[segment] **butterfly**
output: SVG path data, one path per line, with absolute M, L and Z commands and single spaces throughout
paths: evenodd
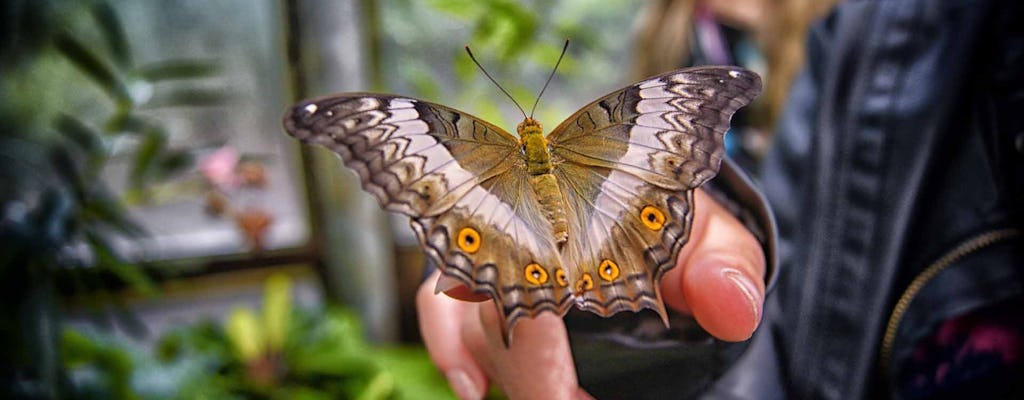
M 540 123 L 526 115 L 515 136 L 488 122 L 446 106 L 404 96 L 369 93 L 344 93 L 297 103 L 284 115 L 283 126 L 290 136 L 331 149 L 361 178 L 362 186 L 387 210 L 407 215 L 425 255 L 442 270 L 437 292 L 461 283 L 474 292 L 490 295 L 499 310 L 506 345 L 518 320 L 549 311 L 563 316 L 572 305 L 607 317 L 622 311 L 655 310 L 669 324 L 658 284 L 689 238 L 694 212 L 694 190 L 716 174 L 724 154 L 724 136 L 734 112 L 750 103 L 762 91 L 759 75 L 738 67 L 698 67 L 667 72 L 616 90 L 581 108 L 545 136 Z

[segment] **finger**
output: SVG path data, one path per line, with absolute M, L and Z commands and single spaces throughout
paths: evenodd
M 765 259 L 760 243 L 735 217 L 702 191 L 698 190 L 695 197 L 695 213 L 690 243 L 685 246 L 678 259 L 677 267 L 667 272 L 661 283 L 666 304 L 673 308 L 691 313 L 701 326 L 712 335 L 722 340 L 739 341 L 748 339 L 760 323 L 764 299 L 764 288 Z
M 590 397 L 579 387 L 564 322 L 558 315 L 546 312 L 534 318 L 522 318 L 515 326 L 511 344 L 507 349 L 502 338 L 500 317 L 494 303 L 478 303 L 478 319 L 467 318 L 463 331 L 464 341 L 471 352 L 507 396 L 512 399 L 573 399 Z
M 445 296 L 435 295 L 433 289 L 440 273 L 436 272 L 420 286 L 416 296 L 416 301 L 420 330 L 426 347 L 434 363 L 445 376 L 453 390 L 460 399 L 481 399 L 488 384 L 486 375 L 463 343 L 462 338 L 457 332 L 462 326 L 462 319 L 477 319 L 467 317 L 476 304 L 463 302 Z

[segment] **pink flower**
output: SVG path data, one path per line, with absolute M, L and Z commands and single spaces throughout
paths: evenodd
M 238 179 L 235 173 L 235 170 L 240 158 L 238 152 L 233 147 L 225 146 L 212 153 L 207 155 L 200 160 L 198 164 L 198 170 L 210 183 L 222 191 L 228 191 L 234 188 L 238 185 Z

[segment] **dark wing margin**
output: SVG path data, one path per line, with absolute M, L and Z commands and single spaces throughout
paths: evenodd
M 724 154 L 724 136 L 732 116 L 738 109 L 750 103 L 761 91 L 761 79 L 756 73 L 737 67 L 698 67 L 675 71 L 650 78 L 609 94 L 585 106 L 552 131 L 548 138 L 555 158 L 574 163 L 616 169 L 642 176 L 653 184 L 672 190 L 695 188 L 715 175 Z
M 388 95 L 351 93 L 301 102 L 291 108 L 284 117 L 283 125 L 287 133 L 305 142 L 321 145 L 339 154 L 346 165 L 355 171 L 360 178 L 364 189 L 375 197 L 383 208 L 411 216 L 435 215 L 447 209 L 477 183 L 502 172 L 503 161 L 518 152 L 518 144 L 514 137 L 501 129 L 468 115 L 443 106 L 414 99 Z M 478 151 L 485 147 L 491 151 Z

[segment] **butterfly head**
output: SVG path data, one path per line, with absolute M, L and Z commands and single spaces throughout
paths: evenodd
M 529 135 L 542 135 L 543 131 L 542 126 L 539 122 L 532 118 L 526 117 L 517 127 L 517 132 L 521 138 L 525 138 Z

